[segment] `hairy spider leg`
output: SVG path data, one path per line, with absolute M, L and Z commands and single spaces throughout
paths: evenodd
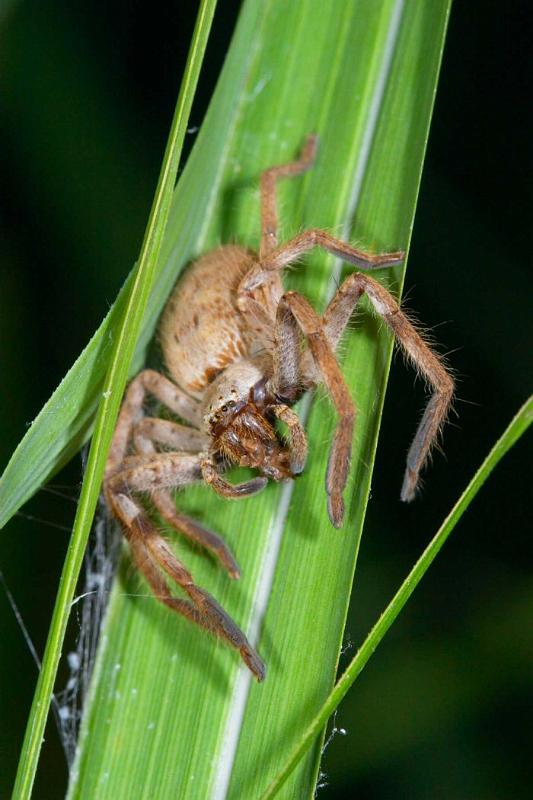
M 392 331 L 405 353 L 434 390 L 426 408 L 407 456 L 407 466 L 401 493 L 401 500 L 410 501 L 415 495 L 420 473 L 426 462 L 447 415 L 454 391 L 454 382 L 439 359 L 405 316 L 391 294 L 378 283 L 366 275 L 355 273 L 347 278 L 331 302 L 324 316 L 328 337 L 335 349 L 339 337 L 354 309 L 361 294 L 366 292 L 374 309 Z M 323 231 L 313 229 L 304 232 L 270 254 L 263 262 L 252 269 L 241 282 L 241 291 L 251 293 L 256 291 L 268 277 L 271 270 L 279 271 L 309 250 L 317 246 L 363 269 L 373 269 L 392 266 L 401 262 L 405 256 L 402 251 L 389 253 L 373 254 L 354 248 Z M 300 359 L 293 342 L 295 334 L 288 322 L 283 332 L 283 313 L 276 324 L 275 345 L 293 351 L 292 361 L 287 352 L 274 354 L 275 375 L 277 361 L 284 365 L 278 365 L 278 381 L 287 385 L 295 381 Z M 345 301 L 348 306 L 342 311 L 341 297 L 351 297 Z M 335 465 L 335 459 L 330 460 L 331 470 Z
M 131 382 L 126 392 L 118 418 L 107 461 L 104 480 L 118 469 L 125 456 L 132 432 L 133 427 L 143 416 L 143 406 L 147 393 L 151 394 L 172 411 L 184 420 L 197 428 L 200 422 L 199 404 L 182 391 L 179 387 L 163 375 L 153 370 L 147 369 L 139 373 Z
M 253 478 L 248 481 L 238 484 L 232 484 L 221 477 L 211 456 L 205 454 L 200 464 L 202 476 L 205 482 L 212 487 L 215 492 L 223 497 L 230 499 L 242 499 L 251 495 L 256 494 L 265 488 L 268 482 L 268 478 L 264 477 L 259 477 Z
M 194 452 L 205 451 L 209 443 L 208 437 L 196 428 L 180 425 L 171 421 L 141 416 L 146 393 L 151 393 L 175 413 L 194 424 L 198 418 L 197 403 L 179 389 L 175 384 L 159 373 L 152 370 L 144 370 L 132 382 L 128 388 L 121 410 L 111 447 L 110 454 L 106 467 L 106 485 L 111 476 L 128 464 L 133 467 L 131 458 L 124 457 L 128 443 L 132 435 L 136 451 L 140 455 L 157 456 L 153 441 L 172 447 L 177 451 Z M 232 578 L 239 578 L 240 570 L 231 552 L 220 536 L 185 515 L 177 512 L 169 489 L 153 490 L 152 500 L 163 518 L 179 533 L 209 550 L 219 559 Z
M 278 220 L 276 190 L 277 179 L 297 176 L 309 170 L 313 165 L 316 155 L 318 143 L 318 135 L 312 134 L 307 137 L 297 160 L 269 168 L 262 173 L 260 179 L 261 215 L 261 241 L 259 253 L 260 262 L 278 247 Z
M 289 431 L 290 441 L 290 463 L 291 471 L 294 475 L 298 475 L 303 471 L 307 457 L 308 447 L 305 431 L 298 416 L 293 410 L 283 403 L 278 403 L 268 407 L 275 415 L 279 419 L 286 424 Z
M 133 439 L 136 452 L 140 454 L 149 454 L 156 451 L 152 443 L 156 442 L 171 449 L 187 452 L 202 452 L 209 446 L 209 437 L 198 429 L 157 417 L 144 416 L 133 428 Z
M 296 353 L 294 348 L 283 344 L 276 336 L 276 321 L 277 307 L 283 293 L 280 272 L 287 266 L 315 247 L 319 247 L 344 260 L 366 270 L 380 269 L 401 263 L 405 255 L 403 251 L 376 254 L 363 251 L 337 239 L 326 232 L 318 229 L 311 229 L 301 233 L 285 244 L 271 251 L 264 259 L 260 259 L 243 277 L 238 288 L 238 307 L 265 346 L 273 347 L 274 358 L 284 358 L 289 352 Z M 266 303 L 267 313 L 263 307 L 261 300 Z M 287 365 L 287 378 L 290 371 Z M 284 350 L 282 354 L 280 348 Z
M 355 407 L 341 371 L 322 325 L 322 320 L 303 296 L 294 292 L 289 292 L 282 297 L 278 309 L 279 324 L 286 330 L 292 326 L 294 330 L 300 329 L 307 341 L 321 379 L 324 381 L 339 417 L 330 452 L 326 477 L 326 486 L 328 511 L 332 524 L 339 528 L 344 518 L 344 507 L 342 493 L 347 481 L 349 470 L 355 412 Z M 285 377 L 273 374 L 273 387 L 277 392 L 278 382 Z M 295 341 L 296 337 L 291 335 L 291 341 Z M 301 375 L 299 383 L 303 380 Z
M 191 541 L 202 546 L 218 558 L 230 576 L 235 579 L 240 577 L 239 567 L 231 551 L 220 536 L 186 515 L 177 511 L 175 502 L 170 489 L 159 489 L 152 492 L 151 500 L 160 514 L 171 527 Z M 138 453 L 154 458 L 158 455 L 154 442 L 171 447 L 174 451 L 205 452 L 209 439 L 200 432 L 167 420 L 145 417 L 134 427 L 133 436 L 135 448 Z
M 280 179 L 298 176 L 311 168 L 315 159 L 318 142 L 317 135 L 309 135 L 306 140 L 297 160 L 269 168 L 262 173 L 260 179 L 261 224 L 261 238 L 258 264 L 252 268 L 252 273 L 261 268 L 261 262 L 278 247 L 278 220 L 276 183 Z M 271 347 L 277 305 L 284 291 L 280 275 L 274 270 L 266 276 L 257 292 L 251 292 L 243 288 L 248 276 L 245 275 L 237 293 L 239 309 L 248 321 L 251 330 L 255 331 L 263 345 L 267 348 Z
M 106 484 L 106 494 L 109 503 L 123 527 L 125 535 L 130 544 L 135 561 L 159 600 L 170 608 L 224 639 L 228 644 L 239 651 L 244 661 L 258 680 L 263 680 L 265 672 L 261 660 L 242 632 L 212 596 L 194 583 L 192 576 L 175 556 L 165 539 L 155 528 L 144 511 L 130 496 L 130 492 L 141 491 L 161 491 L 160 487 L 183 486 L 201 478 L 201 455 L 166 453 L 157 453 L 153 456 L 143 456 L 125 460 L 130 465 L 110 477 Z M 191 602 L 174 598 L 157 569 L 162 570 L 179 586 L 185 591 Z
M 454 392 L 454 380 L 443 365 L 441 360 L 425 341 L 403 312 L 393 296 L 380 284 L 369 276 L 358 272 L 347 277 L 331 301 L 323 317 L 323 323 L 331 347 L 335 347 L 362 294 L 367 295 L 374 310 L 390 329 L 409 360 L 433 390 L 408 452 L 406 470 L 401 492 L 401 500 L 408 502 L 414 498 L 421 471 L 427 462 L 431 449 L 436 442 L 449 411 Z
M 326 477 L 329 515 L 334 525 L 340 526 L 344 515 L 342 492 L 346 483 L 349 469 L 355 413 L 355 409 L 334 354 L 338 341 L 362 294 L 366 293 L 374 309 L 392 331 L 406 355 L 433 389 L 433 394 L 427 405 L 408 453 L 406 470 L 401 492 L 401 500 L 409 502 L 414 497 L 421 472 L 446 418 L 454 392 L 454 381 L 436 355 L 403 313 L 392 295 L 370 276 L 358 272 L 347 277 L 333 298 L 321 319 L 303 296 L 289 292 L 283 297 L 278 308 L 276 341 L 289 341 L 299 348 L 295 341 L 295 321 L 306 338 L 320 378 L 324 380 L 340 418 L 331 448 Z M 286 364 L 299 364 L 299 355 L 295 355 L 292 360 L 274 359 L 279 368 L 274 371 L 273 384 L 276 391 L 284 392 L 284 382 L 296 379 L 292 373 L 287 374 Z M 308 385 L 317 382 L 317 376 L 312 374 L 299 375 L 299 382 Z

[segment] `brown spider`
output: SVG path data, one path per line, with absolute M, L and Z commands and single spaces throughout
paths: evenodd
M 175 288 L 163 314 L 160 329 L 162 349 L 170 379 L 153 370 L 144 370 L 130 383 L 119 416 L 106 468 L 104 490 L 108 505 L 121 524 L 137 567 L 144 575 L 156 597 L 173 610 L 218 635 L 238 651 L 257 680 L 264 679 L 264 665 L 239 628 L 210 594 L 195 584 L 189 571 L 181 564 L 133 495 L 147 491 L 156 510 L 174 529 L 215 554 L 233 579 L 239 577 L 239 568 L 222 538 L 176 510 L 172 490 L 202 479 L 223 497 L 237 499 L 260 492 L 271 478 L 280 482 L 302 473 L 307 455 L 306 435 L 297 415 L 290 408 L 304 393 L 323 381 L 339 416 L 325 475 L 328 511 L 333 526 L 340 527 L 344 516 L 343 492 L 349 471 L 355 408 L 335 356 L 336 346 L 361 296 L 366 293 L 374 309 L 394 333 L 402 348 L 434 391 L 409 450 L 401 498 L 406 501 L 413 499 L 420 472 L 445 418 L 454 390 L 453 380 L 386 289 L 366 274 L 352 273 L 340 287 L 321 317 L 298 292 L 284 292 L 281 276 L 282 269 L 316 246 L 364 269 L 382 268 L 402 262 L 404 252 L 372 254 L 354 248 L 319 229 L 306 230 L 282 246 L 277 241 L 276 180 L 301 174 L 313 165 L 318 137 L 309 136 L 298 160 L 266 170 L 261 177 L 261 241 L 259 255 L 237 245 L 224 245 L 195 261 Z M 143 406 L 146 395 L 151 394 L 186 424 L 145 416 Z M 219 474 L 233 464 L 256 468 L 263 475 L 237 485 L 228 482 Z M 182 600 L 171 595 L 165 575 L 182 588 L 188 597 Z M 283 442 L 276 430 L 276 420 L 283 420 L 289 431 L 290 443 Z M 302 336 L 308 346 L 302 350 Z

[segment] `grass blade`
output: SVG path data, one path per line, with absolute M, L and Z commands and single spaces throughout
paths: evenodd
M 367 499 L 392 342 L 375 320 L 363 314 L 360 326 L 346 341 L 345 371 L 359 408 L 353 475 L 349 487 L 350 509 L 344 532 L 333 531 L 327 519 L 323 489 L 326 452 L 334 420 L 325 402 L 315 402 L 308 413 L 308 433 L 313 448 L 308 471 L 293 487 L 270 487 L 262 496 L 243 504 L 224 504 L 201 486 L 179 496 L 179 506 L 221 532 L 238 555 L 244 578 L 231 586 L 210 561 L 178 541 L 172 544 L 201 584 L 210 590 L 258 643 L 269 670 L 264 686 L 252 686 L 233 653 L 164 611 L 139 585 L 125 561 L 113 593 L 69 797 L 131 797 L 132 787 L 137 796 L 258 797 L 270 784 L 285 753 L 290 751 L 332 688 Z M 205 252 L 220 241 L 236 240 L 254 247 L 258 239 L 257 180 L 261 169 L 294 156 L 308 132 L 319 132 L 322 146 L 316 166 L 306 177 L 282 186 L 283 232 L 285 239 L 303 227 L 324 227 L 378 250 L 408 246 L 449 9 L 447 0 L 426 6 L 395 1 L 279 4 L 247 0 L 211 106 L 180 184 L 188 206 L 175 205 L 164 248 L 167 258 L 160 275 L 168 294 L 173 278 L 191 254 Z M 304 292 L 320 309 L 342 274 L 338 263 L 314 253 L 305 266 L 289 276 L 290 286 Z M 286 797 L 309 796 L 316 779 L 320 744 L 300 762 L 286 789 Z M 404 274 L 399 270 L 382 274 L 383 282 L 399 293 Z
M 116 341 L 111 352 L 110 364 L 96 419 L 94 434 L 90 450 L 72 535 L 64 566 L 49 634 L 29 719 L 14 790 L 14 798 L 26 798 L 30 796 L 36 771 L 45 726 L 72 601 L 96 505 L 108 450 L 128 373 L 129 367 L 152 284 L 163 237 L 169 214 L 173 190 L 190 111 L 215 7 L 213 0 L 205 0 L 200 9 L 183 82 L 179 96 L 153 204 L 140 254 L 139 262 L 125 306 L 125 312 L 118 329 Z
M 373 654 L 383 638 L 409 599 L 459 521 L 493 470 L 508 451 L 527 430 L 533 421 L 533 396 L 523 405 L 491 450 L 433 538 L 417 561 L 385 610 L 370 632 L 331 693 L 302 736 L 298 745 L 265 793 L 261 796 L 261 800 L 269 800 L 277 795 L 313 741 L 318 736 Z

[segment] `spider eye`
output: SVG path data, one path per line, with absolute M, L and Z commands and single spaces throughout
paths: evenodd
M 228 400 L 227 407 L 230 408 L 231 408 L 235 406 L 235 401 L 231 400 L 229 402 Z
M 223 406 L 222 405 L 220 410 L 223 412 L 226 412 L 228 409 L 228 407 L 225 403 Z

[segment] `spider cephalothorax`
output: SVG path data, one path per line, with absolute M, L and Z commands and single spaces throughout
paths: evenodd
M 261 243 L 258 255 L 238 245 L 224 245 L 194 262 L 177 285 L 165 309 L 160 326 L 160 339 L 168 376 L 146 369 L 131 382 L 121 409 L 106 469 L 104 491 L 110 508 L 120 522 L 137 565 L 159 601 L 217 635 L 237 650 L 258 681 L 264 677 L 263 663 L 242 632 L 211 595 L 195 584 L 134 495 L 147 490 L 158 513 L 176 530 L 215 554 L 232 577 L 239 577 L 238 565 L 221 537 L 178 511 L 171 490 L 202 479 L 223 497 L 238 499 L 261 491 L 269 480 L 289 480 L 303 471 L 307 453 L 306 434 L 292 406 L 304 392 L 323 382 L 340 417 L 331 448 L 325 483 L 328 511 L 333 526 L 340 527 L 344 517 L 343 492 L 349 472 L 355 409 L 335 356 L 338 342 L 361 296 L 366 294 L 375 313 L 386 323 L 407 355 L 434 391 L 409 450 L 401 498 L 408 501 L 414 497 L 420 474 L 446 416 L 453 393 L 453 381 L 438 358 L 402 312 L 393 296 L 371 277 L 358 271 L 348 276 L 320 316 L 303 296 L 283 289 L 281 270 L 314 247 L 320 247 L 366 271 L 401 263 L 404 252 L 372 254 L 359 250 L 318 229 L 306 230 L 282 246 L 277 243 L 276 179 L 298 175 L 313 165 L 316 148 L 316 137 L 309 137 L 298 160 L 264 171 L 261 177 Z M 181 422 L 145 416 L 143 408 L 146 393 L 156 396 Z M 226 481 L 221 475 L 232 463 L 256 469 L 260 474 L 239 485 Z M 186 599 L 173 596 L 168 585 L 168 577 L 185 591 Z M 277 429 L 280 421 L 289 431 L 285 442 Z
M 249 382 L 255 380 L 260 372 L 253 363 L 243 361 L 228 368 L 222 376 L 214 382 L 208 396 L 217 397 L 218 402 L 209 401 L 206 419 L 212 440 L 212 451 L 232 464 L 257 469 L 265 476 L 276 481 L 292 478 L 295 474 L 291 468 L 291 458 L 290 445 L 284 443 L 277 431 L 275 408 L 279 403 L 269 391 L 267 378 L 263 377 L 248 387 Z M 266 480 L 260 484 L 255 482 L 255 486 L 265 486 Z
M 264 412 L 252 403 L 246 403 L 240 408 L 236 408 L 230 420 L 226 423 L 221 423 L 215 426 L 212 432 L 214 449 L 219 452 L 233 464 L 258 469 L 264 475 L 277 481 L 294 477 L 290 467 L 290 451 L 280 440 L 273 423 Z

